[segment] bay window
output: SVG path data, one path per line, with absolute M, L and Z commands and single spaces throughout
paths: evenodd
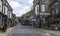
M 45 5 L 43 4 L 41 4 L 41 12 L 45 12 Z

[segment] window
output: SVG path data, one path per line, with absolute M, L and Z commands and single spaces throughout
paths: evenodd
M 10 19 L 10 15 L 9 13 L 9 17 Z
M 6 6 L 5 11 L 5 15 L 7 15 L 7 12 L 8 10 Z
M 4 8 L 4 15 L 5 13 L 5 6 Z
M 3 6 L 3 12 L 6 16 L 7 14 L 8 10 L 6 6 Z
M 35 10 L 35 14 L 38 15 L 39 13 L 39 5 L 36 5 Z
M 10 11 L 10 19 L 12 17 L 12 13 Z
M 45 17 L 43 15 L 41 19 L 44 20 L 45 20 Z
M 52 8 L 52 14 L 54 14 L 55 10 L 54 12 L 54 8 Z
M 58 8 L 54 8 L 52 11 L 52 14 L 58 14 Z
M 1 22 L 1 14 L 0 16 L 0 24 Z
M 2 16 L 0 14 L 0 25 L 2 22 Z
M 54 10 L 53 9 L 52 14 L 54 14 Z
M 58 14 L 58 8 L 56 8 L 56 14 Z
M 3 14 L 5 11 L 5 6 L 3 6 Z
M 45 22 L 45 16 L 42 16 L 41 18 L 42 22 Z
M 41 4 L 41 12 L 45 12 L 45 5 L 43 4 Z

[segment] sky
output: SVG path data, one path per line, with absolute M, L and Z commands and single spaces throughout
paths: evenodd
M 23 16 L 21 15 L 28 13 L 26 12 L 30 11 L 33 4 L 33 0 L 7 0 L 13 9 L 13 13 L 17 15 L 15 16 Z

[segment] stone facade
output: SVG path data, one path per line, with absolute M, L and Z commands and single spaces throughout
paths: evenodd
M 12 17 L 12 23 L 14 26 L 18 24 L 18 20 L 15 14 L 13 14 Z
M 0 21 L 1 19 L 0 24 L 7 24 L 7 17 L 8 19 L 7 14 L 7 10 L 6 1 L 2 0 L 0 0 L 0 19 L 1 17 Z
M 2 24 L 8 24 L 6 25 L 12 24 L 12 15 L 13 11 L 12 13 L 13 10 L 7 0 L 0 0 L 0 13 L 2 13 L 1 17 L 0 17 L 2 20 L 1 19 L 2 23 Z M 10 22 L 9 20 L 10 18 Z M 7 23 L 5 23 L 5 22 L 6 22 Z
M 49 21 L 48 25 L 47 23 L 48 27 L 51 28 L 49 26 L 51 25 L 53 25 L 51 26 L 56 25 L 56 28 L 59 24 L 60 25 L 59 21 L 60 23 L 59 19 L 60 21 L 59 17 L 60 19 L 59 15 L 60 17 L 60 7 L 59 9 L 60 4 L 60 0 L 49 0 L 48 11 L 49 9 L 48 13 L 49 11 L 50 15 L 51 16 L 47 16 L 47 21 Z
M 34 0 L 33 5 L 33 9 L 34 11 L 32 12 L 35 12 L 35 16 L 37 17 L 38 22 L 41 22 L 39 23 L 40 27 L 44 28 L 43 27 L 45 26 L 46 22 L 46 17 L 51 14 L 48 12 L 49 10 L 48 11 L 49 7 L 48 9 L 49 4 L 49 0 Z

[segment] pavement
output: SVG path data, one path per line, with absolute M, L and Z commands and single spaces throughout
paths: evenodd
M 16 26 L 16 28 L 7 36 L 60 36 L 60 31 L 47 30 L 38 28 L 36 28 L 29 26 L 23 26 L 19 24 Z
M 53 35 L 60 36 L 60 31 L 51 30 L 45 29 L 36 28 L 35 30 L 39 32 L 41 31 L 47 34 L 52 34 Z
M 60 31 L 56 30 L 54 30 L 42 29 L 33 27 L 31 28 L 35 28 L 34 31 L 36 31 L 40 33 L 41 32 L 45 33 L 45 35 L 53 35 L 60 36 Z
M 50 30 L 40 29 L 47 33 L 52 34 L 56 34 L 54 35 L 60 36 L 60 31 Z
M 9 28 L 8 28 L 6 32 L 0 32 L 0 36 L 6 36 L 16 27 L 11 27 Z

